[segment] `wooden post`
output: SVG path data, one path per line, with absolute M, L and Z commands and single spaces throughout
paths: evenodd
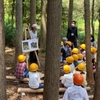
M 40 63 L 39 58 L 36 51 L 33 52 L 35 53 L 38 63 L 39 67 L 40 65 Z

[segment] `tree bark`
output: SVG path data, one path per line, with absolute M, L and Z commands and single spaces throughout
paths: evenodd
M 41 0 L 41 30 L 40 43 L 40 47 L 41 49 L 45 49 L 46 47 L 46 8 L 47 0 Z
M 17 63 L 17 59 L 18 55 L 22 53 L 22 0 L 16 0 L 16 43 L 15 54 L 16 52 L 15 56 L 16 54 L 15 59 L 15 63 Z
M 86 63 L 87 77 L 87 82 L 91 84 L 92 83 L 94 82 L 93 74 L 92 65 L 92 60 L 91 53 L 90 49 L 91 51 L 90 37 L 90 4 L 89 0 L 84 0 L 84 11 L 85 15 L 84 13 L 85 17 L 85 35 L 86 49 Z
M 94 35 L 94 1 L 96 0 L 92 0 L 92 14 L 91 18 L 92 16 L 91 20 L 92 32 L 93 37 Z
M 59 70 L 60 63 L 59 59 L 60 55 L 60 47 L 61 31 L 61 14 L 62 4 L 62 0 L 48 0 L 47 9 L 47 33 L 46 37 L 47 35 L 46 40 L 46 57 L 45 72 L 44 90 L 44 92 L 43 96 L 44 96 L 43 100 L 58 100 L 59 88 L 59 82 L 60 68 Z
M 32 25 L 33 24 L 37 23 L 36 22 L 36 0 L 30 0 L 30 28 Z
M 73 18 L 73 0 L 69 0 L 69 9 L 68 13 L 69 11 L 68 16 L 68 28 L 70 26 Z
M 98 46 L 97 55 L 98 53 L 97 58 L 97 66 L 96 69 L 97 67 L 96 74 L 95 83 L 94 96 L 93 100 L 99 100 L 100 96 L 100 38 L 98 38 Z M 99 26 L 98 30 L 99 28 L 98 33 L 98 37 L 100 37 L 100 11 L 99 13 Z M 99 9 L 100 9 L 100 8 L 99 7 Z
M 5 71 L 6 73 L 5 64 L 5 53 L 4 55 L 5 51 L 5 43 L 4 30 L 4 2 L 3 1 L 5 0 L 0 0 L 0 100 L 7 100 L 6 95 L 6 75 Z

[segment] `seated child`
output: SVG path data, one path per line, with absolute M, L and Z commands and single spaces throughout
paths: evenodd
M 69 87 L 73 85 L 73 73 L 71 71 L 71 67 L 67 65 L 64 65 L 63 67 L 64 73 L 65 73 L 61 82 L 64 86 L 64 87 L 68 88 L 66 87 Z
M 41 84 L 40 81 L 40 77 L 38 73 L 37 74 L 38 66 L 36 63 L 32 63 L 30 66 L 29 71 L 29 83 L 28 83 L 30 88 L 35 89 L 43 88 L 44 86 L 44 84 Z
M 66 64 L 70 66 L 71 68 L 71 72 L 73 72 L 75 68 L 75 66 L 73 62 L 74 62 L 74 60 L 72 56 L 70 56 L 66 58 Z
M 84 63 L 85 65 L 85 62 L 83 60 L 83 55 L 81 53 L 77 54 L 78 56 L 78 63 Z
M 73 62 L 75 66 L 75 68 L 78 64 L 78 55 L 77 54 L 73 54 L 72 57 L 74 58 L 74 62 Z
M 28 75 L 28 71 L 25 60 L 26 60 L 26 57 L 22 54 L 21 53 L 18 57 L 18 62 L 16 68 L 15 74 L 16 78 L 20 79 L 30 77 Z
M 70 41 L 66 41 L 61 48 L 61 53 L 64 61 L 66 58 L 67 57 L 71 55 L 71 47 L 72 43 Z
M 78 54 L 79 51 L 78 48 L 73 48 L 71 52 L 73 56 L 73 54 Z
M 75 67 L 77 68 L 73 71 L 73 75 L 77 74 L 81 74 L 84 78 L 84 80 L 82 84 L 83 87 L 86 87 L 87 86 L 86 75 L 87 74 L 85 70 L 86 70 L 86 67 L 84 63 L 79 63 L 81 64 L 77 64 L 79 65 Z
M 74 85 L 70 87 L 67 88 L 62 99 L 63 100 L 89 100 L 87 92 L 85 88 L 81 87 L 82 84 L 84 80 L 83 76 L 80 74 L 76 74 L 73 78 Z
M 86 53 L 85 48 L 86 50 L 86 45 L 85 44 L 81 44 L 80 47 L 80 54 L 81 52 L 83 56 L 83 60 L 86 61 Z
M 92 59 L 92 66 L 94 78 L 95 79 L 96 68 L 96 64 L 97 54 L 97 48 L 93 47 L 91 47 L 91 51 Z
M 67 41 L 66 44 L 67 48 L 67 52 L 66 55 L 67 53 L 66 57 L 71 56 L 71 52 L 72 48 L 71 49 L 72 43 L 71 41 Z
M 61 40 L 60 47 L 61 45 L 61 50 L 60 59 L 60 63 L 64 62 L 63 61 L 63 54 L 62 50 L 63 46 L 63 42 Z

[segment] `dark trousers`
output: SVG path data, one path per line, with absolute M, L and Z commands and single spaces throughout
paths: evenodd
M 30 63 L 30 64 L 33 63 L 37 63 L 37 59 L 34 51 L 33 51 L 31 52 L 30 53 L 30 57 L 29 55 L 30 59 L 29 57 Z M 36 52 L 38 55 L 38 50 Z

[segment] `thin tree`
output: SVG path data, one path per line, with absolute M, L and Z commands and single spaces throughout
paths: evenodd
M 68 28 L 70 26 L 73 18 L 73 0 L 69 0 L 69 4 L 68 17 Z
M 41 0 L 41 30 L 40 43 L 40 48 L 45 49 L 46 47 L 46 8 L 47 0 Z
M 96 69 L 97 67 L 96 73 L 95 84 L 94 95 L 94 99 L 92 100 L 99 100 L 100 96 L 100 37 L 99 39 L 100 35 L 100 7 L 98 11 L 99 12 L 99 16 L 98 20 L 99 22 L 98 35 L 98 46 L 97 55 L 98 53 L 97 58 L 97 66 Z
M 47 7 L 47 33 L 46 37 L 47 35 L 46 40 L 46 57 L 45 72 L 44 90 L 44 92 L 43 96 L 44 96 L 43 100 L 58 100 L 59 88 L 59 75 L 60 71 L 59 67 L 60 65 L 59 61 L 60 53 L 60 44 L 61 34 L 60 36 L 61 32 L 61 12 L 62 4 L 62 0 L 48 0 Z
M 93 83 L 94 79 L 93 78 L 93 71 L 91 65 L 92 67 L 92 65 L 91 50 L 90 52 L 91 48 L 90 41 L 90 4 L 89 0 L 84 0 L 84 13 L 85 17 L 84 15 L 85 21 L 85 35 L 86 49 L 86 65 L 87 75 L 87 79 L 88 83 L 91 83 L 89 84 Z
M 18 55 L 22 53 L 22 0 L 16 0 L 16 42 L 15 55 L 15 62 L 17 62 L 17 59 Z
M 92 10 L 91 23 L 92 31 L 92 35 L 94 35 L 94 6 L 95 0 L 92 0 Z
M 13 0 L 12 5 L 12 9 L 11 13 L 12 17 L 12 28 L 14 24 L 14 20 L 15 10 L 15 0 Z
M 36 0 L 30 0 L 30 26 L 33 26 L 31 25 L 36 23 Z
M 5 71 L 6 73 L 5 66 L 5 53 L 4 55 L 5 51 L 5 44 L 4 31 L 4 2 L 3 1 L 5 0 L 0 0 L 0 88 L 1 86 L 0 91 L 0 100 L 7 100 L 6 97 L 6 74 Z

